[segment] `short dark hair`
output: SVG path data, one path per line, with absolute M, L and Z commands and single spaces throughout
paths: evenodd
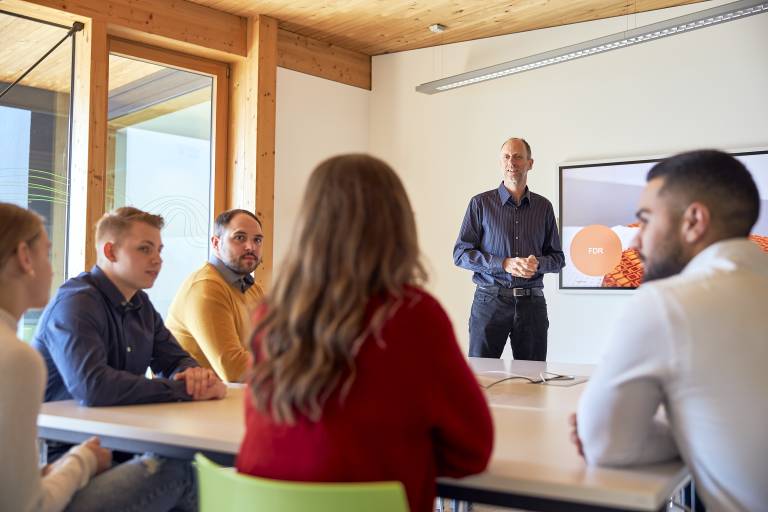
M 658 194 L 672 194 L 681 200 L 683 209 L 693 201 L 703 202 L 710 210 L 713 224 L 717 226 L 724 238 L 748 236 L 759 216 L 760 204 L 759 192 L 754 180 L 744 164 L 729 154 L 715 150 L 699 150 L 679 154 L 659 162 L 648 172 L 647 179 L 663 178 L 664 182 Z
M 511 137 L 504 141 L 504 142 L 501 147 L 501 148 L 508 143 L 513 140 L 520 140 L 523 144 L 526 149 L 528 157 L 528 159 L 532 159 L 532 154 L 530 145 L 529 144 L 524 138 L 516 137 Z
M 242 214 L 246 215 L 252 218 L 263 228 L 261 221 L 253 212 L 243 209 L 232 209 L 221 213 L 216 218 L 214 222 L 214 235 L 218 237 L 222 236 L 225 229 L 235 216 Z

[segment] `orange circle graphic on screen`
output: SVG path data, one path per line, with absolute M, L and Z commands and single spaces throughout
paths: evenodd
M 591 276 L 600 276 L 612 271 L 620 262 L 622 250 L 620 237 L 608 227 L 601 225 L 590 225 L 578 231 L 571 243 L 571 259 L 578 270 L 584 274 Z

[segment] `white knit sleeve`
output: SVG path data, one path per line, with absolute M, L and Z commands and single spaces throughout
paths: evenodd
M 37 417 L 42 401 L 46 377 L 45 367 L 41 357 L 35 350 L 17 339 L 9 339 L 8 332 L 0 332 L 2 348 L 0 352 L 0 451 L 4 461 L 0 468 L 0 496 L 2 500 L 2 509 L 23 512 L 57 512 L 64 509 L 75 492 L 84 486 L 96 471 L 96 457 L 86 448 L 76 448 L 53 465 L 49 474 L 43 478 L 38 465 L 37 434 Z

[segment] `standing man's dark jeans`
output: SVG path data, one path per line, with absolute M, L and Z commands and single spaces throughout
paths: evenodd
M 547 334 L 549 323 L 547 315 L 546 301 L 540 288 L 515 292 L 511 289 L 494 287 L 478 287 L 475 292 L 469 323 L 470 340 L 469 357 L 500 358 L 508 337 L 511 344 L 512 352 L 515 359 L 545 361 L 547 351 Z M 529 293 L 531 294 L 514 296 L 514 293 Z

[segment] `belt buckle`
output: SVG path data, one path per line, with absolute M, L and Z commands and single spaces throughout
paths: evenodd
M 513 296 L 516 297 L 526 296 L 526 289 L 524 288 L 512 288 Z

